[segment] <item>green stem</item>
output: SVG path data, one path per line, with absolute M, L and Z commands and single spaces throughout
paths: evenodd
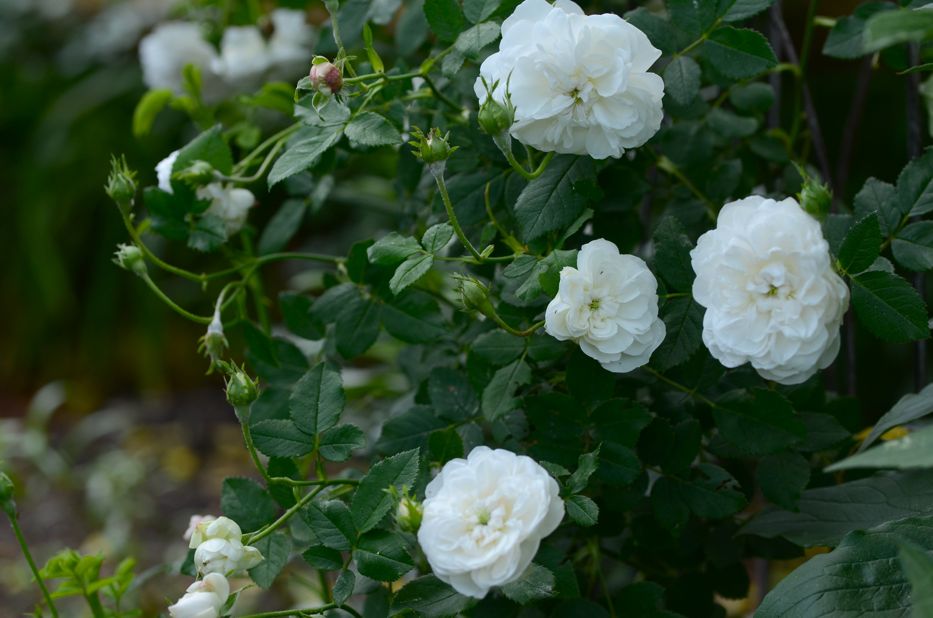
M 462 112 L 464 108 L 453 101 L 437 88 L 432 79 L 426 72 L 421 75 L 437 99 L 458 113 Z
M 244 441 L 253 463 L 267 484 L 271 484 L 272 480 L 267 470 L 260 459 L 252 438 L 248 415 L 241 415 L 238 409 L 237 415 L 241 418 L 241 425 Z
M 481 263 L 485 260 L 474 247 L 466 236 L 460 225 L 449 196 L 444 177 L 443 169 L 439 170 L 431 169 L 432 173 L 436 181 L 446 211 L 454 231 L 461 243 L 476 260 Z
M 59 616 L 57 609 L 45 584 L 39 573 L 39 571 L 28 547 L 28 544 L 22 532 L 18 523 L 18 518 L 15 512 L 7 512 L 8 517 L 16 539 L 38 586 L 39 587 L 53 618 L 58 618 Z
M 269 334 L 271 327 L 271 323 L 265 303 L 266 301 L 261 277 L 254 277 L 255 269 L 251 269 L 244 277 L 253 296 L 255 308 L 260 325 L 265 333 Z M 244 230 L 241 235 L 244 250 L 250 260 L 255 260 L 253 247 L 249 234 Z
M 504 242 L 516 253 L 526 253 L 526 247 L 504 228 L 500 224 L 492 212 L 490 196 L 490 191 L 491 183 L 487 183 L 484 190 L 484 204 L 487 215 L 494 227 L 503 238 Z
M 84 596 L 94 618 L 106 618 L 106 613 L 96 592 L 87 592 L 85 588 Z
M 546 154 L 546 155 L 534 171 L 529 172 L 524 167 L 514 156 L 510 147 L 500 146 L 500 149 L 513 169 L 528 181 L 533 180 L 541 176 L 546 169 L 548 165 L 555 155 L 554 151 Z
M 295 487 L 310 486 L 337 486 L 341 485 L 354 486 L 359 484 L 359 481 L 352 479 L 336 479 L 314 480 L 304 480 L 294 479 L 287 477 L 268 477 L 268 482 L 272 484 L 282 484 Z
M 161 269 L 189 280 L 204 284 L 205 276 L 202 274 L 197 274 L 174 266 L 162 260 L 149 249 L 142 240 L 140 232 L 148 227 L 148 220 L 144 221 L 139 230 L 135 227 L 127 214 L 123 213 L 123 218 L 124 224 L 134 244 L 142 251 L 146 258 Z
M 817 8 L 819 4 L 818 0 L 809 0 L 799 61 L 799 70 L 796 74 L 797 78 L 794 90 L 792 124 L 789 136 L 790 143 L 793 148 L 802 123 L 801 117 L 803 93 L 806 72 Z
M 296 513 L 316 497 L 327 485 L 319 485 L 314 489 L 300 499 L 281 516 L 276 521 L 262 529 L 248 536 L 244 544 L 251 545 L 272 533 L 284 524 Z
M 491 316 L 491 317 L 496 324 L 511 334 L 521 337 L 528 337 L 532 335 L 546 323 L 543 320 L 535 323 L 526 329 L 522 330 L 515 329 L 507 323 L 496 313 Z
M 196 323 L 206 325 L 210 324 L 212 317 L 199 316 L 188 311 L 177 304 L 162 291 L 152 280 L 148 273 L 140 276 L 147 285 L 156 295 L 159 298 L 177 313 L 182 316 Z
M 257 171 L 252 176 L 220 176 L 221 180 L 246 184 L 254 182 L 262 178 L 270 164 L 281 149 L 285 144 L 285 139 L 278 141 L 267 154 Z
M 234 174 L 244 171 L 252 161 L 256 157 L 267 148 L 290 136 L 299 129 L 303 125 L 300 123 L 296 123 L 274 134 L 261 143 L 235 165 L 233 169 Z
M 717 214 L 716 205 L 687 178 L 675 163 L 663 155 L 657 155 L 654 151 L 649 149 L 656 159 L 658 168 L 673 176 L 704 204 L 708 218 L 714 222 L 717 220 Z
M 240 618 L 270 618 L 296 616 L 304 616 L 321 614 L 333 609 L 337 609 L 340 607 L 332 602 L 317 608 L 288 610 L 281 610 L 249 614 Z
M 649 373 L 661 381 L 697 400 L 707 405 L 712 408 L 722 408 L 717 403 L 706 397 L 696 392 L 696 390 L 688 387 L 665 376 L 659 372 L 649 367 L 644 367 L 645 371 Z
M 379 79 L 385 81 L 392 81 L 408 79 L 421 76 L 422 75 L 421 71 L 414 71 L 406 73 L 398 74 L 372 73 L 353 77 L 343 80 L 343 84 L 350 84 L 367 81 L 373 79 Z

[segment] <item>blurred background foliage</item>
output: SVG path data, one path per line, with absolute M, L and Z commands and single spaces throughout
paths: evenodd
M 149 135 L 137 140 L 131 130 L 134 107 L 144 91 L 136 50 L 139 39 L 156 23 L 172 15 L 174 0 L 0 0 L 0 186 L 5 188 L 0 244 L 6 266 L 0 283 L 0 460 L 10 460 L 28 492 L 23 508 L 40 557 L 64 544 L 139 556 L 141 568 L 177 559 L 178 538 L 192 512 L 216 510 L 220 477 L 246 470 L 245 458 L 217 376 L 205 376 L 206 363 L 194 352 L 201 330 L 174 315 L 137 281 L 111 263 L 112 252 L 126 237 L 119 217 L 102 190 L 111 153 L 124 153 L 144 185 L 155 184 L 154 164 L 196 133 L 181 111 L 162 112 Z M 819 54 L 828 30 L 817 27 L 808 71 L 810 85 L 832 162 L 838 162 L 849 138 L 854 155 L 841 198 L 847 204 L 869 175 L 892 182 L 907 160 L 905 80 L 894 72 L 909 65 L 893 48 L 875 70 L 865 61 L 841 61 Z M 344 254 L 351 241 L 394 226 L 392 207 L 364 198 L 365 185 L 337 191 L 300 236 L 317 251 Z M 864 426 L 874 421 L 900 394 L 913 390 L 911 359 L 875 339 L 858 340 L 859 356 L 875 362 L 858 367 L 860 382 L 872 387 L 858 389 Z M 31 599 L 28 574 L 19 567 L 17 549 L 0 534 L 0 586 L 14 598 Z M 783 11 L 798 50 L 808 1 L 783 0 Z M 198 289 L 182 282 L 170 294 L 192 310 L 208 313 Z M 833 17 L 851 14 L 859 0 L 824 0 L 818 14 Z M 589 10 L 624 12 L 645 2 L 600 0 L 582 4 Z M 183 246 L 153 246 L 181 265 L 200 263 Z M 864 113 L 852 123 L 851 100 L 867 75 Z M 319 1 L 279 3 L 307 6 L 312 22 L 326 17 Z M 15 602 L 0 603 L 0 617 L 17 615 Z M 284 283 L 293 272 L 283 264 L 272 279 Z M 150 607 L 158 607 L 171 593 L 153 593 Z M 275 3 L 233 0 L 235 8 Z M 790 77 L 785 76 L 784 98 L 791 98 Z M 788 117 L 792 106 L 785 100 L 779 110 Z M 391 178 L 394 170 L 377 169 L 373 173 Z M 254 213 L 260 222 L 272 213 Z M 131 537 L 142 546 L 128 547 Z

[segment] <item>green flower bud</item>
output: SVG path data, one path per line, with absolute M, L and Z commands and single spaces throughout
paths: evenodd
M 489 298 L 489 289 L 481 282 L 473 277 L 459 277 L 460 283 L 458 290 L 460 297 L 461 303 L 466 310 L 474 310 L 488 317 L 493 318 L 497 315 L 493 306 Z
M 224 332 L 219 310 L 216 310 L 214 314 L 211 322 L 208 327 L 207 331 L 200 341 L 199 351 L 201 352 L 211 360 L 211 368 L 220 361 L 222 355 L 228 344 Z
M 258 382 L 250 378 L 244 370 L 230 364 L 226 369 L 228 373 L 228 377 L 226 381 L 226 394 L 228 402 L 236 408 L 246 408 L 259 397 Z
M 798 200 L 802 208 L 808 213 L 821 222 L 829 212 L 832 201 L 832 194 L 827 184 L 821 182 L 808 174 L 808 172 L 801 166 L 795 164 L 798 174 L 802 177 L 804 182 L 801 191 L 798 195 Z
M 124 156 L 118 158 L 114 156 L 111 160 L 111 170 L 105 188 L 107 194 L 118 206 L 123 212 L 128 213 L 132 208 L 135 195 L 137 189 L 136 172 L 130 170 Z
M 135 245 L 120 244 L 114 255 L 113 262 L 125 270 L 132 272 L 139 276 L 146 276 L 147 270 L 144 256 L 141 250 Z
M 16 505 L 13 498 L 15 486 L 10 478 L 4 473 L 0 472 L 0 508 L 11 517 L 15 517 L 16 513 Z
M 498 136 L 509 131 L 514 121 L 514 108 L 507 99 L 505 106 L 489 96 L 479 109 L 477 120 L 480 127 L 484 132 L 491 136 Z
M 451 147 L 448 142 L 449 136 L 449 132 L 445 135 L 441 134 L 439 129 L 433 128 L 426 134 L 416 127 L 413 131 L 413 137 L 416 139 L 408 143 L 414 147 L 414 155 L 420 160 L 429 165 L 436 164 L 443 164 L 458 147 Z
M 210 183 L 216 180 L 216 171 L 207 161 L 197 160 L 184 169 L 171 174 L 173 178 L 187 183 L 193 186 L 202 186 Z
M 422 521 L 423 515 L 423 507 L 421 503 L 408 495 L 407 490 L 400 500 L 396 514 L 396 522 L 401 530 L 412 534 L 417 533 Z

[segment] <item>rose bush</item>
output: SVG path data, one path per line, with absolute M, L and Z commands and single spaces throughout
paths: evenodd
M 140 174 L 116 157 L 106 189 L 130 237 L 113 258 L 181 317 L 201 326 L 206 369 L 220 374 L 254 474 L 223 481 L 219 517 L 193 518 L 188 555 L 178 565 L 177 603 L 164 605 L 175 618 L 306 616 L 718 616 L 899 615 L 925 607 L 933 564 L 933 463 L 923 419 L 933 411 L 922 343 L 930 333 L 922 276 L 933 267 L 933 153 L 916 151 L 893 184 L 869 177 L 853 196 L 833 177 L 801 61 L 779 10 L 767 0 L 649 3 L 615 15 L 616 4 L 497 0 L 327 1 L 304 12 L 189 13 L 189 20 L 160 25 L 139 47 L 149 91 L 137 107 L 135 128 L 145 134 L 166 107 L 183 111 L 197 129 L 189 142 Z M 886 5 L 835 21 L 823 50 L 839 58 L 875 54 L 894 67 L 927 34 L 925 13 Z M 119 615 L 133 566 L 102 579 L 101 559 L 64 551 L 37 574 L 46 607 L 55 616 L 55 597 L 81 593 L 95 616 Z M 869 429 L 881 410 L 859 409 L 857 362 L 870 372 L 877 359 L 856 357 L 857 343 L 868 337 L 914 346 L 917 382 Z M 802 559 L 780 584 L 767 576 L 778 561 Z M 239 595 L 250 587 L 277 590 L 259 607 Z M 19 535 L 13 494 L 4 490 L 0 502 Z M 807 55 L 816 18 L 810 11 L 802 54 Z M 302 582 L 311 595 L 292 596 L 290 581 Z M 55 596 L 44 583 L 64 579 Z

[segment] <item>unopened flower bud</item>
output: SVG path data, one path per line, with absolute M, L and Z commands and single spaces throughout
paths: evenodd
M 213 167 L 207 161 L 197 160 L 184 169 L 173 173 L 172 178 L 188 183 L 190 185 L 198 187 L 214 182 L 216 173 Z
M 10 517 L 16 517 L 16 505 L 13 497 L 15 488 L 11 479 L 4 473 L 0 472 L 0 508 Z
M 319 92 L 324 94 L 331 95 L 338 93 L 341 89 L 343 84 L 342 73 L 339 67 L 332 63 L 326 58 L 322 56 L 315 56 L 313 60 L 309 75 L 313 88 Z
M 141 250 L 135 245 L 120 244 L 114 255 L 113 262 L 125 270 L 132 272 L 141 277 L 146 276 L 147 270 L 144 256 Z
M 489 290 L 483 283 L 476 279 L 471 277 L 461 277 L 458 289 L 463 307 L 468 310 L 474 310 L 488 317 L 496 316 L 496 312 L 489 299 Z
M 112 157 L 111 164 L 111 170 L 105 188 L 106 193 L 118 206 L 124 213 L 128 213 L 132 207 L 137 188 L 136 177 L 136 173 L 128 167 L 125 157 L 121 156 L 120 158 Z
M 252 379 L 240 368 L 233 366 L 228 369 L 228 378 L 226 381 L 226 395 L 229 403 L 238 409 L 247 409 L 250 404 L 259 397 L 258 382 Z
M 478 123 L 482 130 L 491 136 L 498 136 L 509 131 L 514 121 L 514 109 L 507 99 L 505 106 L 489 96 L 479 109 L 477 119 Z
M 396 520 L 401 530 L 410 533 L 416 533 L 420 527 L 423 516 L 423 508 L 421 503 L 406 494 L 401 497 L 396 514 Z
M 827 185 L 812 178 L 807 178 L 799 195 L 799 201 L 804 210 L 820 221 L 825 218 L 830 209 L 832 199 L 832 195 Z
M 414 147 L 414 155 L 419 159 L 430 166 L 435 166 L 442 171 L 444 163 L 458 147 L 451 147 L 448 142 L 449 134 L 442 135 L 439 129 L 433 128 L 426 134 L 416 127 L 413 131 L 414 140 L 408 143 Z
M 225 336 L 218 302 L 218 307 L 215 311 L 212 320 L 208 326 L 207 332 L 202 337 L 200 343 L 199 350 L 211 360 L 211 369 L 220 360 L 222 355 L 228 344 Z

